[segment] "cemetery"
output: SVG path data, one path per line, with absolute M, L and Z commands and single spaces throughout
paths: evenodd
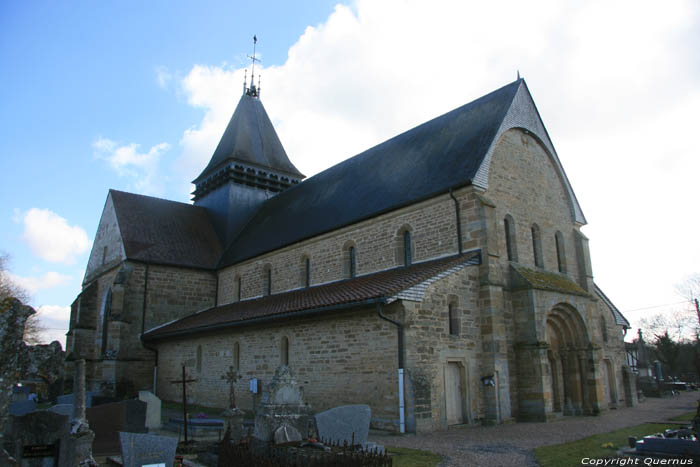
M 18 397 L 9 404 L 9 416 L 3 440 L 9 462 L 28 467 L 40 466 L 83 467 L 103 465 L 126 466 L 215 466 L 219 465 L 292 466 L 298 465 L 333 466 L 389 466 L 393 463 L 382 446 L 368 441 L 371 411 L 368 405 L 343 406 L 317 413 L 304 401 L 303 391 L 287 366 L 280 366 L 269 383 L 256 382 L 254 389 L 260 391 L 260 402 L 254 414 L 247 414 L 235 407 L 234 387 L 231 383 L 230 406 L 217 417 L 188 411 L 186 385 L 192 381 L 183 369 L 183 378 L 172 383 L 182 385 L 183 402 L 181 415 L 172 409 L 164 409 L 161 400 L 149 391 L 140 391 L 138 398 L 116 401 L 85 389 L 85 361 L 77 361 L 73 385 L 76 392 L 57 397 L 56 404 L 39 410 L 35 401 Z

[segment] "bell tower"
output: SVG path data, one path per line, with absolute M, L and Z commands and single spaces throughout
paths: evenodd
M 255 56 L 256 37 L 254 35 L 254 53 L 250 57 L 252 61 L 252 69 L 250 87 L 244 79 L 244 92 L 209 163 L 199 176 L 192 182 L 195 186 L 193 197 L 194 204 L 209 209 L 216 230 L 223 244 L 228 245 L 240 229 L 244 226 L 265 200 L 286 189 L 300 182 L 304 177 L 290 161 L 260 100 L 260 85 L 255 86 L 254 65 L 258 60 Z

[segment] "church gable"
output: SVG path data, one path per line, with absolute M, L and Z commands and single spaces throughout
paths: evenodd
M 107 197 L 88 261 L 83 283 L 87 284 L 100 274 L 123 261 L 126 257 L 120 229 L 117 219 L 116 212 L 111 192 Z
M 525 82 L 521 79 L 517 81 L 519 85 L 513 101 L 500 125 L 496 135 L 492 140 L 491 144 L 474 177 L 473 184 L 488 190 L 489 184 L 489 175 L 493 154 L 499 141 L 504 134 L 510 130 L 517 128 L 533 135 L 541 142 L 548 154 L 565 188 L 571 207 L 572 214 L 576 222 L 580 224 L 586 224 L 585 218 L 555 150 Z
M 214 269 L 222 250 L 221 244 L 213 227 L 208 213 L 204 208 L 158 198 L 128 193 L 110 189 L 110 197 L 114 203 L 116 215 L 126 258 L 149 263 L 205 269 Z

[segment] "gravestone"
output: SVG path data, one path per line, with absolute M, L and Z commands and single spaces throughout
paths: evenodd
M 75 405 L 75 394 L 65 394 L 67 395 L 57 396 L 57 404 L 68 404 Z M 99 392 L 95 391 L 85 391 L 85 407 L 87 408 L 92 407 L 93 397 L 99 395 Z
M 264 392 L 256 411 L 254 437 L 263 441 L 271 441 L 275 432 L 280 426 L 285 425 L 295 428 L 304 438 L 309 434 L 309 430 L 313 428 L 313 421 L 311 409 L 304 401 L 302 388 L 297 383 L 288 366 L 282 364 L 277 369 L 271 382 Z
M 71 416 L 72 416 L 73 412 L 74 412 L 74 408 L 72 404 L 58 404 L 49 408 L 48 410 L 52 412 L 64 415 Z
M 93 449 L 96 455 L 109 455 L 118 453 L 120 449 L 120 443 L 119 432 L 146 433 L 146 417 L 147 403 L 136 399 L 100 405 L 86 410 L 87 421 L 95 435 L 95 439 L 93 443 Z
M 221 413 L 221 417 L 224 421 L 224 431 L 230 426 L 230 439 L 234 442 L 239 440 L 244 437 L 245 433 L 244 426 L 244 412 L 237 408 L 230 408 L 225 410 Z
M 333 408 L 315 415 L 316 424 L 318 431 L 319 439 L 325 442 L 336 442 L 342 445 L 344 443 L 366 446 L 371 416 L 371 410 L 369 406 L 365 405 L 347 405 Z
M 174 459 L 177 447 L 177 439 L 172 437 L 167 437 L 137 433 L 121 432 L 119 434 L 121 450 L 122 464 L 125 467 L 139 467 L 151 465 L 173 467 Z
M 65 458 L 67 454 L 67 441 L 69 437 L 69 416 L 41 410 L 21 416 L 12 417 L 11 439 L 15 448 L 14 457 L 22 467 L 39 467 L 59 465 L 65 465 Z
M 161 400 L 150 391 L 139 391 L 139 399 L 147 404 L 146 410 L 145 425 L 147 429 L 157 429 L 161 427 L 161 411 L 162 407 Z
M 31 400 L 22 400 L 20 401 L 14 401 L 10 403 L 9 408 L 9 415 L 20 416 L 25 415 L 32 412 L 36 410 L 36 403 Z

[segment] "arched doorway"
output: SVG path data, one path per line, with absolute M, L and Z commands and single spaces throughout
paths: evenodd
M 558 305 L 548 312 L 546 320 L 546 338 L 548 346 L 548 357 L 550 369 L 550 393 L 552 398 L 551 411 L 565 415 L 577 415 L 583 413 L 587 397 L 586 382 L 589 340 L 584 322 L 577 311 L 568 305 Z

